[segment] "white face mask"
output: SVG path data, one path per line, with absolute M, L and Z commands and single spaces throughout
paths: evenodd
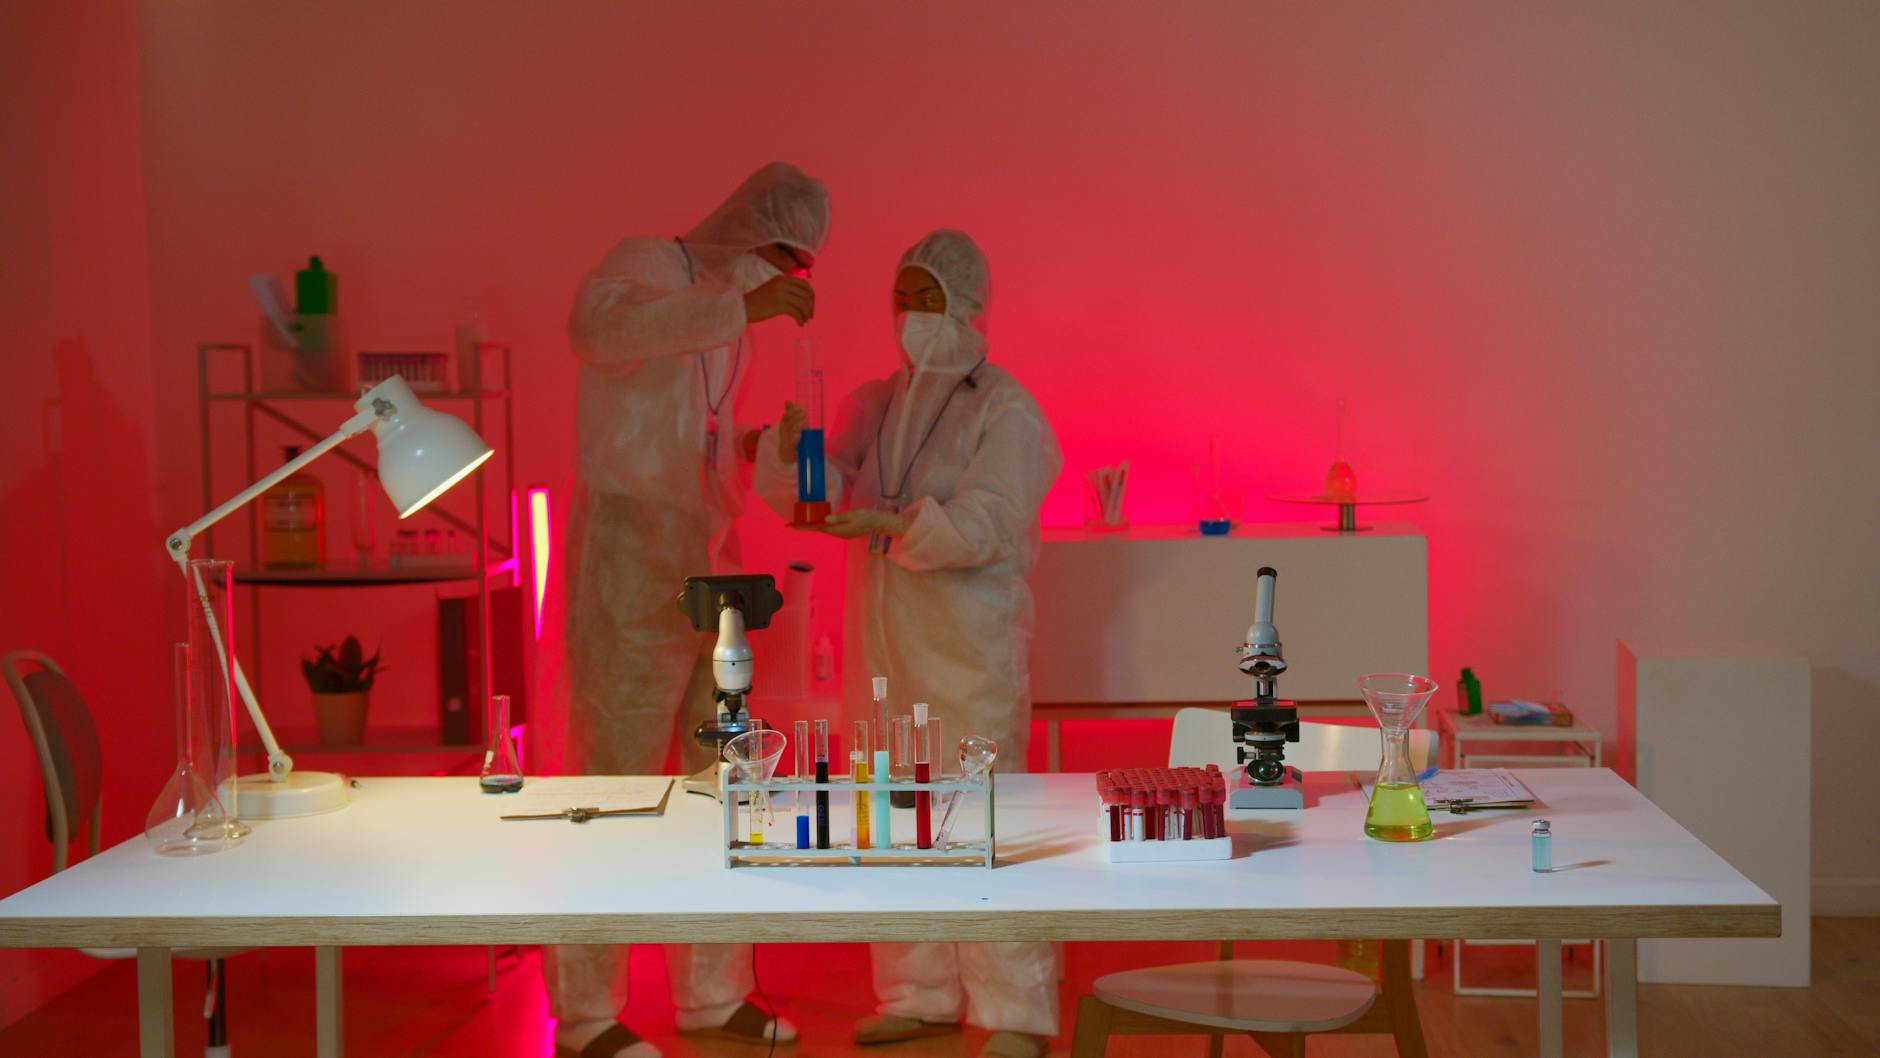
M 952 336 L 944 313 L 918 312 L 905 312 L 900 315 L 897 325 L 900 346 L 907 363 L 917 370 L 936 361 Z
M 747 253 L 738 259 L 734 268 L 734 280 L 743 292 L 748 293 L 772 279 L 783 274 L 777 267 L 754 254 Z

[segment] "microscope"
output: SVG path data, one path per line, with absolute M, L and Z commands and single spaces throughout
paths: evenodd
M 677 607 L 697 631 L 718 630 L 718 639 L 712 651 L 712 670 L 715 688 L 716 717 L 699 725 L 693 736 L 698 743 L 715 751 L 713 763 L 682 781 L 686 791 L 716 797 L 724 743 L 752 728 L 747 699 L 752 687 L 753 656 L 745 632 L 765 628 L 784 601 L 769 573 L 689 577 L 677 598 Z
M 1254 623 L 1249 628 L 1245 642 L 1238 650 L 1240 671 L 1253 677 L 1254 699 L 1234 703 L 1231 713 L 1237 760 L 1246 768 L 1228 797 L 1230 809 L 1303 809 L 1302 774 L 1284 762 L 1284 746 L 1301 738 L 1296 702 L 1277 699 L 1277 677 L 1288 668 L 1272 617 L 1277 571 L 1263 566 L 1257 573 Z

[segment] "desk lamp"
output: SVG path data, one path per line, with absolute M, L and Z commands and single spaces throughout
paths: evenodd
M 355 412 L 338 430 L 166 539 L 165 548 L 189 581 L 188 553 L 195 537 L 281 481 L 345 441 L 370 429 L 378 444 L 377 475 L 401 519 L 416 513 L 468 475 L 493 454 L 493 449 L 460 419 L 424 407 L 401 377 L 393 376 L 367 390 L 354 405 Z M 229 657 L 208 600 L 197 593 L 206 611 L 213 638 L 268 756 L 268 774 L 236 778 L 243 818 L 265 818 L 306 815 L 341 807 L 349 801 L 343 778 L 324 772 L 294 772 L 291 758 L 281 749 L 236 658 Z

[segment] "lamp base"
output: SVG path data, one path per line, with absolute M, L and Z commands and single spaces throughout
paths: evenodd
M 312 771 L 293 771 L 283 782 L 273 782 L 267 774 L 240 775 L 235 781 L 238 815 L 245 820 L 289 818 L 319 814 L 343 808 L 351 802 L 346 778 L 336 773 Z

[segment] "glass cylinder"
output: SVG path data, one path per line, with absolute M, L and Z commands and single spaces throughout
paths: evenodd
M 227 817 L 213 784 L 206 780 L 196 764 L 198 749 L 206 739 L 206 719 L 192 710 L 188 643 L 174 644 L 174 712 L 176 743 L 176 767 L 146 816 L 145 836 L 159 854 L 177 856 L 196 855 L 223 850 L 230 844 L 228 828 L 221 823 Z
M 192 757 L 198 774 L 215 790 L 219 816 L 200 816 L 192 829 L 212 836 L 218 833 L 231 844 L 246 836 L 250 829 L 239 818 L 233 660 L 237 656 L 231 585 L 232 563 L 227 560 L 205 559 L 190 561 L 187 572 L 188 656 L 188 692 L 191 730 L 202 732 Z
M 798 525 L 820 524 L 831 510 L 827 501 L 824 438 L 824 378 L 809 338 L 800 336 L 795 342 L 796 366 L 796 402 L 805 414 L 805 423 L 796 445 L 797 502 L 792 521 Z
M 1402 674 L 1379 674 L 1362 677 L 1358 682 L 1365 700 L 1379 722 L 1382 741 L 1382 758 L 1367 812 L 1365 833 L 1374 839 L 1395 842 L 1428 841 L 1434 833 L 1408 747 L 1409 732 L 1439 685 L 1425 676 Z

